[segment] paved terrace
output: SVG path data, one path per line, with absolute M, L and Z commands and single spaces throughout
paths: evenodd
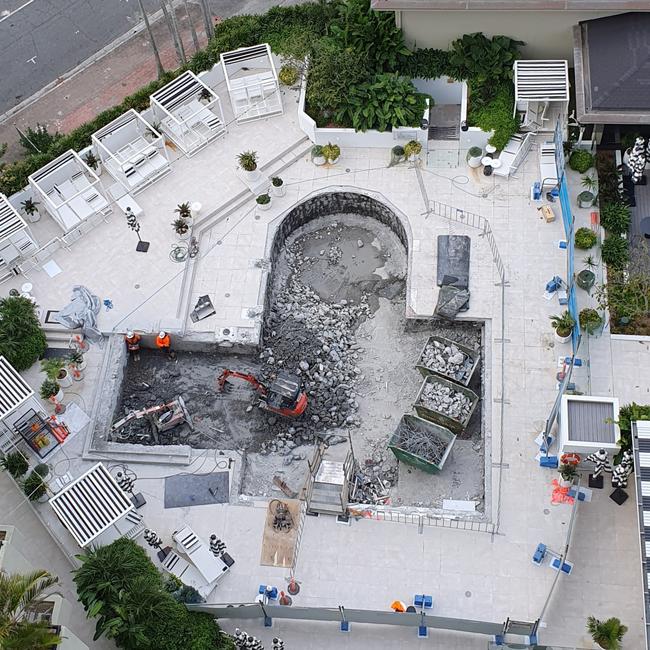
M 491 521 L 500 520 L 499 535 L 426 527 L 421 535 L 415 526 L 363 519 L 345 527 L 326 517 L 307 518 L 296 573 L 303 587 L 294 604 L 386 609 L 394 597 L 409 601 L 414 593 L 433 593 L 437 615 L 499 621 L 509 618 L 532 621 L 539 616 L 555 573 L 530 563 L 538 542 L 562 549 L 570 515 L 569 505 L 551 506 L 551 482 L 558 474 L 537 467 L 534 442 L 556 396 L 557 359 L 570 348 L 554 342 L 548 316 L 562 311 L 555 300 L 543 300 L 544 285 L 554 274 L 565 274 L 565 254 L 556 244 L 564 236 L 557 203 L 557 221 L 546 224 L 528 199 L 530 186 L 537 176 L 537 151 L 533 149 L 514 179 L 487 178 L 465 168 L 421 172 L 428 198 L 485 216 L 491 224 L 509 281 L 505 294 L 505 357 L 501 359 L 501 292 L 487 241 L 475 230 L 427 213 L 415 170 L 405 166 L 387 169 L 388 152 L 368 149 L 344 150 L 336 168 L 315 168 L 300 149 L 306 144 L 296 126 L 293 93 L 284 96 L 286 115 L 242 126 L 231 125 L 228 135 L 193 158 L 175 160 L 172 173 L 137 197 L 144 210 L 142 235 L 153 243 L 146 256 L 135 252 L 135 238 L 117 213 L 68 251 L 54 255 L 64 272 L 52 280 L 43 274 L 34 274 L 34 293 L 46 308 L 65 305 L 71 286 L 81 282 L 116 305 L 99 320 L 105 332 L 130 326 L 154 330 L 167 318 L 183 329 L 184 297 L 210 293 L 218 314 L 196 328 L 202 338 L 221 325 L 251 326 L 248 310 L 260 307 L 262 272 L 254 263 L 264 257 L 269 236 L 285 212 L 296 202 L 327 187 L 353 188 L 386 201 L 409 223 L 412 239 L 408 312 L 430 316 L 435 304 L 435 243 L 437 234 L 469 234 L 472 238 L 471 308 L 466 317 L 486 319 L 491 338 L 485 373 L 493 390 L 485 395 L 492 416 L 487 425 L 486 453 L 492 493 Z M 633 498 L 620 508 L 609 499 L 607 488 L 579 508 L 569 560 L 576 564 L 573 574 L 560 580 L 539 634 L 543 643 L 591 648 L 584 626 L 587 616 L 619 616 L 629 627 L 625 647 L 642 648 L 643 630 L 639 549 Z M 173 531 L 188 523 L 205 539 L 214 531 L 225 541 L 237 564 L 210 598 L 211 602 L 251 602 L 260 583 L 283 585 L 288 570 L 259 566 L 266 501 L 164 510 L 163 478 L 176 472 L 208 472 L 218 460 L 211 452 L 194 451 L 191 466 L 175 467 L 142 463 L 133 466 L 140 478 L 136 487 L 149 500 L 142 510 L 146 523 L 168 541 Z M 363 647 L 430 646 L 433 641 L 415 641 L 415 630 L 354 627 L 351 636 L 341 636 L 332 624 L 276 623 L 274 630 L 294 647 Z M 591 369 L 600 379 L 597 395 L 615 392 L 623 403 L 647 391 L 650 381 L 648 366 L 636 367 L 639 348 L 617 343 L 612 362 Z M 266 212 L 256 212 L 252 195 L 235 174 L 235 155 L 246 149 L 256 149 L 273 170 L 280 169 L 289 191 Z M 199 223 L 201 254 L 191 275 L 167 257 L 174 238 L 170 225 L 177 202 L 201 200 L 205 215 Z M 53 462 L 57 474 L 69 470 L 75 477 L 91 464 L 82 458 L 83 433 L 66 444 Z M 102 354 L 96 349 L 78 397 L 73 399 L 90 410 Z M 78 552 L 71 537 L 61 529 L 48 506 L 36 506 L 70 557 Z M 453 649 L 485 648 L 485 639 L 431 632 Z M 270 638 L 257 622 L 241 626 L 264 638 Z M 504 400 L 503 447 L 500 432 L 500 398 Z M 576 211 L 577 221 L 586 223 L 588 211 Z M 630 386 L 624 381 L 633 367 L 636 377 Z M 503 395 L 501 389 L 501 361 L 506 369 Z M 588 376 L 575 380 L 586 391 Z M 610 344 L 607 330 L 602 337 L 604 348 Z

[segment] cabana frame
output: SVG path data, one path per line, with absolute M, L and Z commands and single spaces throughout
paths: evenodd
M 260 44 L 255 46 L 240 48 L 231 52 L 222 53 L 220 57 L 235 119 L 239 123 L 255 120 L 283 113 L 282 99 L 277 75 L 269 44 Z
M 109 175 L 129 193 L 136 194 L 160 178 L 171 170 L 163 136 L 157 131 L 134 109 L 131 109 L 92 135 L 92 141 L 100 159 Z M 108 191 L 114 194 L 110 187 Z
M 37 171 L 29 177 L 29 184 L 33 191 L 38 194 L 47 211 L 65 233 L 86 223 L 91 223 L 100 221 L 112 212 L 112 208 L 105 196 L 101 182 L 98 176 L 81 158 L 75 150 L 69 150 Z
M 160 130 L 170 138 L 186 155 L 191 156 L 212 141 L 226 133 L 226 129 L 220 97 L 191 71 L 187 71 L 151 95 L 150 100 L 153 117 L 160 122 Z
M 142 517 L 137 511 L 126 493 L 122 490 L 102 463 L 97 464 L 59 491 L 49 502 L 61 522 L 81 547 L 105 545 L 123 536 L 134 537 L 142 527 L 141 523 Z
M 556 120 L 549 115 L 550 104 L 559 102 L 561 112 L 565 113 L 568 106 L 569 96 L 568 62 L 564 60 L 519 60 L 514 63 L 515 104 L 513 110 L 513 117 L 519 112 L 522 116 L 521 129 L 531 131 L 550 130 L 544 127 L 546 123 L 554 124 Z
M 32 238 L 27 224 L 5 195 L 0 194 L 0 280 L 10 278 L 19 271 L 13 271 L 22 260 L 34 252 L 37 248 L 36 244 Z

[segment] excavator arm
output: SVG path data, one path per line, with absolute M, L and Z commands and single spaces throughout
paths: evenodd
M 220 392 L 224 391 L 227 385 L 227 381 L 229 377 L 241 379 L 251 384 L 260 394 L 265 395 L 266 393 L 266 387 L 253 375 L 227 369 L 224 369 L 216 381 Z

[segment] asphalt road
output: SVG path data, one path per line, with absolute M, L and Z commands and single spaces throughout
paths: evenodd
M 0 116 L 4 113 L 78 65 L 135 27 L 141 19 L 137 0 L 0 0 L 0 59 L 3 63 L 3 70 L 0 76 Z M 253 13 L 262 11 L 274 4 L 285 4 L 281 1 L 263 0 L 209 0 L 210 7 L 214 14 L 225 17 L 238 13 Z M 143 0 L 147 12 L 152 13 L 161 8 L 158 0 Z

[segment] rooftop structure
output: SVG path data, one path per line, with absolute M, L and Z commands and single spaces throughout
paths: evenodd
M 133 504 L 101 462 L 97 464 L 67 485 L 48 501 L 63 524 L 80 546 L 86 547 L 92 544 L 105 545 L 125 535 L 132 536 L 140 527 L 141 516 L 136 512 Z
M 243 48 L 221 54 L 221 61 L 231 101 L 233 112 L 238 123 L 255 120 L 283 113 L 283 108 L 278 79 L 269 44 L 262 44 Z
M 32 238 L 26 223 L 4 194 L 0 194 L 0 280 L 11 277 L 13 268 L 26 256 L 36 250 L 36 245 Z
M 110 213 L 112 209 L 104 195 L 102 186 L 98 176 L 81 158 L 74 150 L 69 150 L 37 171 L 29 177 L 29 184 L 42 200 L 46 210 L 65 233 L 81 227 L 85 224 L 90 228 Z
M 151 107 L 154 120 L 160 123 L 160 130 L 165 134 L 188 155 L 192 155 L 210 142 L 226 132 L 226 127 L 220 100 L 217 94 L 191 71 L 187 71 L 151 95 Z
M 109 192 L 115 197 L 125 193 L 120 191 L 120 184 L 128 193 L 138 193 L 170 171 L 170 167 L 163 136 L 159 133 L 135 110 L 131 109 L 92 135 L 92 140 L 101 161 L 110 175 L 119 185 L 109 188 Z
M 588 124 L 642 124 L 650 122 L 650 13 L 634 12 L 581 22 L 573 28 L 574 43 L 575 84 L 577 117 L 580 122 Z
M 560 423 L 560 447 L 563 453 L 574 453 L 589 454 L 602 448 L 610 452 L 616 452 L 619 448 L 617 444 L 620 434 L 616 420 L 618 416 L 619 404 L 617 398 L 599 397 L 594 397 L 582 395 L 563 395 L 561 404 Z

